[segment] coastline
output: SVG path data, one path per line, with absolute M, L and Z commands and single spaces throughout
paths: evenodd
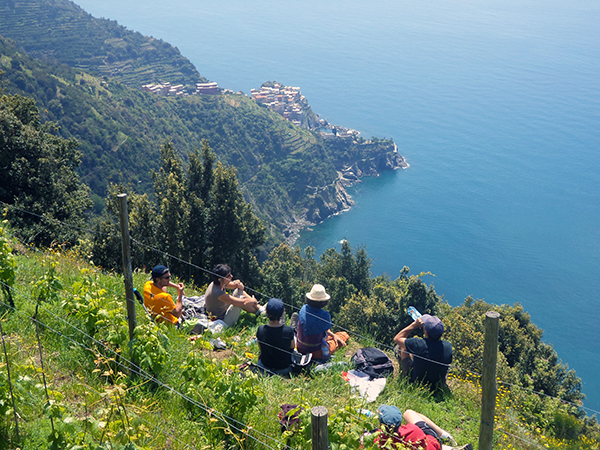
M 305 209 L 301 215 L 294 217 L 294 222 L 290 223 L 285 231 L 286 241 L 290 246 L 294 246 L 302 230 L 321 224 L 326 220 L 350 210 L 355 203 L 351 195 L 347 193 L 347 188 L 357 183 L 361 182 L 362 178 L 369 176 L 379 177 L 383 171 L 406 169 L 410 167 L 405 158 L 399 154 L 396 144 L 394 142 L 394 151 L 367 159 L 360 160 L 349 166 L 344 167 L 337 171 L 338 177 L 334 182 L 327 186 L 321 188 L 325 193 L 332 189 L 335 193 L 331 202 L 324 202 L 322 196 L 315 198 L 315 205 L 311 208 Z

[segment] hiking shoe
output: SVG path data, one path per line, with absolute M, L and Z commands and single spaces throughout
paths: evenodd
M 266 305 L 261 305 L 258 310 L 255 314 L 258 318 L 258 316 L 266 314 Z
M 294 312 L 291 316 L 290 323 L 290 327 L 294 330 L 295 334 L 297 331 L 297 327 L 299 318 L 299 314 L 296 312 Z
M 470 443 L 460 447 L 452 447 L 452 450 L 473 450 L 473 447 L 471 443 Z
M 449 441 L 451 446 L 458 446 L 457 442 L 455 440 L 451 434 L 444 430 L 442 430 L 442 432 L 441 439 L 445 441 Z
M 211 345 L 213 345 L 214 350 L 223 350 L 227 348 L 226 344 L 222 339 L 218 338 L 216 339 L 210 339 L 209 341 Z

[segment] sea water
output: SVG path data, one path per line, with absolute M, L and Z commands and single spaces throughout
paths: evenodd
M 411 168 L 367 179 L 350 190 L 357 204 L 352 209 L 300 234 L 298 244 L 315 246 L 318 254 L 347 238 L 353 247 L 364 246 L 373 261 L 373 274 L 386 273 L 395 279 L 405 264 L 413 273 L 432 272 L 422 278 L 452 305 L 459 305 L 469 295 L 497 304 L 521 303 L 565 362 L 583 379 L 586 407 L 600 411 L 600 314 L 598 304 L 600 279 L 600 4 L 593 0 L 398 1 L 390 0 L 356 1 L 276 0 L 241 1 L 173 0 L 167 4 L 154 0 L 75 0 L 94 16 L 113 19 L 130 29 L 165 40 L 174 45 L 195 64 L 201 74 L 222 87 L 247 93 L 269 79 L 300 87 L 315 111 L 328 121 L 361 131 L 364 137 L 392 137 Z

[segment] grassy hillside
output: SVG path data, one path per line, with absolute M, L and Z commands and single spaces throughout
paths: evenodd
M 377 429 L 377 420 L 358 413 L 357 407 L 374 411 L 379 404 L 390 404 L 424 413 L 452 434 L 459 443 L 478 442 L 480 390 L 476 373 L 465 375 L 453 370 L 449 382 L 451 393 L 436 402 L 425 390 L 408 384 L 396 374 L 387 379 L 387 385 L 375 403 L 369 404 L 352 394 L 350 387 L 341 377 L 341 367 L 291 379 L 258 377 L 242 368 L 245 362 L 257 360 L 258 345 L 252 342 L 257 326 L 266 320 L 243 314 L 240 323 L 220 336 L 228 347 L 222 351 L 214 351 L 209 333 L 192 343 L 183 331 L 152 324 L 138 304 L 136 339 L 129 343 L 121 276 L 103 273 L 74 253 L 42 252 L 8 241 L 2 248 L 2 266 L 13 260 L 16 277 L 10 289 L 16 308 L 10 308 L 5 295 L 0 302 L 0 315 L 8 362 L 0 357 L 0 449 L 168 449 L 284 448 L 286 440 L 291 448 L 310 449 L 310 418 L 304 413 L 299 432 L 291 436 L 282 436 L 277 415 L 284 403 L 298 404 L 309 410 L 312 406 L 324 405 L 329 411 L 329 438 L 332 449 L 357 449 L 364 429 Z M 504 384 L 498 392 L 495 449 L 591 449 L 598 448 L 598 428 L 582 428 L 582 421 L 560 415 L 558 404 L 553 407 L 555 417 L 549 416 L 543 398 L 528 391 L 514 391 Z M 354 335 L 347 349 L 334 355 L 334 362 L 348 362 L 359 345 L 373 345 Z M 148 278 L 147 273 L 135 272 L 134 283 L 139 289 Z M 203 293 L 203 288 L 187 287 L 187 295 Z M 18 434 L 12 407 L 14 398 L 17 414 Z M 135 358 L 139 363 L 139 370 L 130 364 Z M 6 245 L 15 247 L 17 252 L 11 253 Z M 371 441 L 367 438 L 365 448 L 369 450 Z

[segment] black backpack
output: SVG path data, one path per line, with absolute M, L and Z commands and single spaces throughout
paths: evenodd
M 352 362 L 356 365 L 357 370 L 367 374 L 372 379 L 384 377 L 392 373 L 394 369 L 391 359 L 382 351 L 376 348 L 370 347 L 358 349 L 356 353 L 352 358 Z

